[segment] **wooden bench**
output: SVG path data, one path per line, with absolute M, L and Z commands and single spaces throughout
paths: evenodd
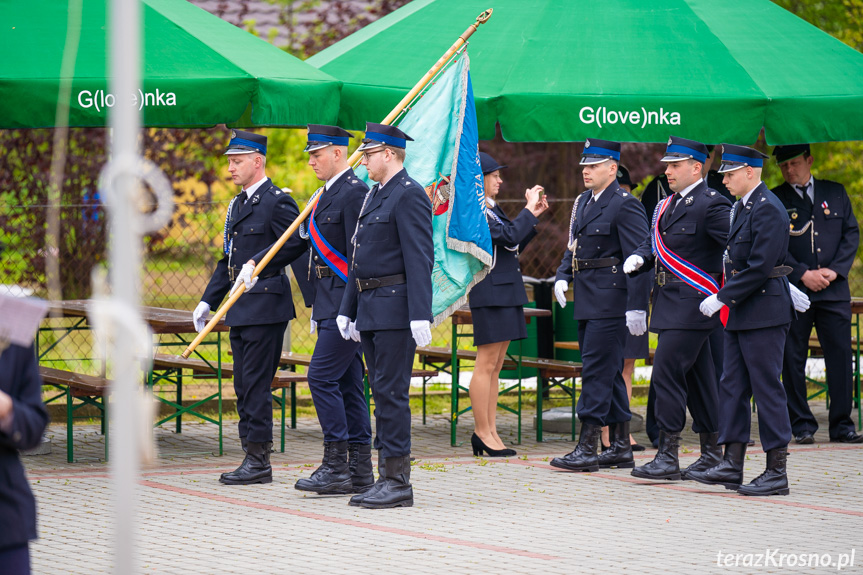
M 43 366 L 39 366 L 39 372 L 44 384 L 59 389 L 62 393 L 46 401 L 47 404 L 63 397 L 66 397 L 67 454 L 67 460 L 70 464 L 74 461 L 73 442 L 73 430 L 74 412 L 86 405 L 94 406 L 100 414 L 101 426 L 101 431 L 105 438 L 105 459 L 108 459 L 108 431 L 105 395 L 112 381 L 102 377 L 86 375 Z M 79 399 L 82 403 L 74 404 L 73 399 Z
M 166 354 L 155 354 L 153 361 L 153 371 L 164 371 L 164 375 L 159 376 L 160 379 L 168 379 L 177 385 L 178 393 L 176 404 L 160 398 L 160 400 L 175 408 L 176 412 L 161 420 L 157 425 L 175 418 L 177 419 L 177 432 L 180 433 L 180 418 L 186 413 L 217 424 L 220 430 L 220 454 L 222 450 L 222 416 L 221 393 L 221 378 L 232 378 L 234 374 L 233 364 L 222 362 L 220 366 L 197 358 L 187 358 Z M 271 384 L 273 401 L 279 406 L 281 412 L 280 431 L 280 440 L 281 452 L 285 452 L 286 407 L 288 403 L 287 393 L 290 388 L 290 408 L 291 428 L 296 429 L 296 384 L 307 382 L 306 375 L 284 370 L 278 370 Z M 217 378 L 220 374 L 218 391 L 188 407 L 182 407 L 182 370 L 191 370 L 193 378 Z M 213 419 L 194 410 L 200 405 L 214 399 L 219 399 L 218 420 Z
M 807 376 L 806 381 L 815 385 L 819 388 L 813 393 L 807 396 L 807 401 L 820 396 L 824 394 L 827 408 L 829 409 L 830 401 L 827 381 L 816 380 Z M 809 358 L 824 358 L 824 349 L 817 336 L 812 336 L 809 340 L 808 344 Z M 861 411 L 860 390 L 858 386 L 854 384 L 853 397 L 857 405 L 858 415 L 858 425 L 861 418 Z M 851 347 L 855 363 L 858 361 L 858 356 L 854 350 L 858 348 L 858 339 L 852 336 Z M 853 379 L 853 383 L 858 383 L 857 375 L 860 371 L 860 365 L 855 365 L 855 374 Z
M 554 347 L 558 349 L 579 351 L 579 341 L 555 341 Z M 656 348 L 649 348 L 649 357 L 645 361 L 645 365 L 653 365 L 655 357 Z
M 532 357 L 507 356 L 502 368 L 519 371 L 532 368 L 537 370 L 537 440 L 542 442 L 542 408 L 544 396 L 554 387 L 561 389 L 570 401 L 574 411 L 575 405 L 575 378 L 581 377 L 581 363 Z M 459 392 L 469 390 L 459 384 L 459 374 L 462 362 L 476 362 L 477 351 L 473 350 L 459 349 L 455 350 L 441 347 L 420 347 L 416 352 L 424 366 L 429 365 L 438 370 L 452 374 L 451 443 L 454 447 L 456 443 L 456 430 L 458 418 L 471 408 L 459 409 Z M 518 442 L 521 443 L 522 417 L 521 408 L 522 378 L 518 377 L 518 382 L 500 391 L 501 394 L 515 390 L 518 394 L 518 408 L 514 409 L 499 403 L 499 407 L 518 416 Z M 424 383 L 423 414 L 425 423 L 425 381 Z

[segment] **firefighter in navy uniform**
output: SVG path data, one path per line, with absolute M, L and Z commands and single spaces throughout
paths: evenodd
M 808 144 L 775 147 L 773 151 L 786 182 L 772 190 L 787 209 L 790 219 L 790 236 L 786 263 L 794 269 L 788 279 L 807 294 L 812 303 L 810 309 L 792 321 L 785 347 L 782 376 L 788 402 L 788 409 L 795 441 L 800 444 L 812 444 L 818 424 L 808 405 L 805 367 L 813 324 L 824 353 L 829 402 L 829 441 L 848 443 L 863 443 L 863 435 L 857 434 L 851 415 L 853 401 L 850 291 L 848 277 L 859 246 L 859 228 L 845 187 L 833 181 L 815 179 L 811 173 L 813 158 Z
M 323 494 L 361 493 L 369 489 L 374 482 L 371 459 L 371 427 L 363 386 L 364 369 L 360 343 L 341 338 L 336 319 L 346 285 L 351 253 L 349 241 L 354 232 L 360 208 L 369 186 L 358 179 L 346 161 L 351 133 L 339 127 L 309 124 L 308 129 L 308 142 L 304 151 L 310 153 L 309 163 L 319 179 L 326 182 L 320 191 L 321 196 L 301 234 L 308 239 L 310 247 L 307 276 L 311 284 L 312 330 L 317 331 L 318 337 L 308 371 L 309 386 L 324 437 L 324 454 L 321 466 L 308 478 L 300 479 L 295 485 L 295 489 Z
M 227 151 L 230 173 L 234 183 L 243 187 L 242 191 L 230 202 L 224 230 L 224 257 L 219 261 L 201 300 L 193 314 L 196 330 L 201 331 L 206 324 L 209 311 L 220 304 L 226 295 L 244 286 L 247 292 L 226 312 L 226 323 L 230 328 L 230 339 L 234 362 L 234 386 L 237 397 L 237 410 L 240 418 L 238 431 L 246 455 L 242 464 L 233 472 L 222 474 L 220 482 L 231 485 L 272 482 L 270 455 L 272 444 L 272 408 L 271 383 L 278 367 L 286 326 L 295 316 L 289 279 L 285 273 L 285 266 L 306 252 L 306 243 L 297 235 L 292 236 L 259 276 L 252 280 L 254 265 L 250 260 L 255 254 L 273 244 L 299 215 L 297 204 L 265 175 L 267 137 L 234 129 Z
M 574 319 L 578 320 L 579 344 L 582 355 L 582 392 L 577 403 L 577 414 L 582 423 L 579 441 L 574 451 L 551 462 L 552 466 L 573 471 L 595 472 L 601 467 L 634 467 L 629 431 L 631 416 L 625 383 L 622 376 L 625 335 L 627 328 L 633 336 L 645 333 L 647 328 L 647 292 L 635 281 L 622 272 L 623 259 L 635 251 L 648 235 L 648 223 L 643 207 L 635 197 L 621 189 L 616 179 L 620 158 L 620 143 L 593 139 L 586 141 L 582 155 L 583 179 L 588 190 L 577 197 L 573 207 L 570 228 L 570 241 L 556 275 L 554 294 L 562 308 L 566 303 L 565 295 L 569 282 L 573 282 Z M 597 445 L 601 428 L 609 425 L 610 448 L 597 456 Z
M 702 175 L 703 164 L 708 158 L 708 148 L 702 143 L 672 136 L 669 140 L 665 156 L 660 160 L 666 163 L 666 176 L 673 195 L 657 205 L 652 216 L 652 235 L 624 263 L 626 273 L 645 273 L 655 267 L 655 287 L 650 329 L 659 335 L 651 384 L 655 391 L 655 416 L 659 429 L 659 449 L 654 460 L 633 470 L 632 475 L 640 478 L 681 480 L 678 454 L 681 432 L 685 426 L 687 404 L 693 417 L 693 430 L 700 435 L 701 457 L 683 472 L 706 469 L 720 463 L 722 452 L 718 445 L 718 392 L 710 336 L 721 324 L 718 316 L 707 318 L 698 309 L 704 296 L 717 291 L 721 280 L 723 253 L 728 235 L 730 202 L 708 186 Z
M 688 477 L 702 483 L 722 485 L 743 495 L 787 495 L 789 491 L 786 470 L 787 448 L 791 433 L 784 390 L 780 379 L 784 342 L 798 301 L 793 304 L 787 275 L 791 269 L 784 265 L 787 250 L 789 219 L 783 205 L 761 180 L 764 154 L 752 148 L 723 144 L 720 171 L 730 192 L 740 199 L 732 209 L 724 266 L 725 283 L 718 293 L 705 298 L 699 306 L 703 314 L 711 317 L 725 305 L 730 309 L 725 334 L 725 354 L 722 379 L 719 387 L 720 409 L 720 443 L 725 445 L 723 460 L 709 469 L 689 472 Z M 751 400 L 754 395 L 758 408 L 759 430 L 762 447 L 767 454 L 767 470 L 747 485 L 742 485 L 744 460 L 751 427 Z
M 403 166 L 408 136 L 396 127 L 368 122 L 365 137 L 360 150 L 370 178 L 378 183 L 369 192 L 361 209 L 354 237 L 351 267 L 337 322 L 343 337 L 361 341 L 375 403 L 375 446 L 378 450 L 380 477 L 370 491 L 353 496 L 349 504 L 366 508 L 387 508 L 413 505 L 413 491 L 410 482 L 411 416 L 409 402 L 409 389 L 415 349 L 431 342 L 433 241 L 432 236 L 432 206 L 423 188 L 409 176 Z

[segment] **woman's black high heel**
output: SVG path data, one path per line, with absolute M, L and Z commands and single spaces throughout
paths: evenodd
M 485 445 L 476 433 L 472 433 L 471 442 L 474 456 L 481 456 L 485 450 L 489 457 L 507 457 L 516 455 L 516 450 L 510 449 L 494 450 Z

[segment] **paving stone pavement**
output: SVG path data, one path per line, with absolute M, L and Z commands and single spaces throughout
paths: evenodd
M 286 453 L 273 453 L 274 482 L 268 485 L 228 487 L 217 483 L 219 473 L 234 468 L 242 458 L 234 421 L 225 423 L 225 455 L 218 458 L 214 425 L 186 423 L 180 436 L 165 427 L 155 431 L 160 457 L 142 474 L 138 517 L 138 549 L 142 573 L 192 574 L 255 573 L 497 573 L 835 573 L 838 560 L 855 561 L 840 572 L 863 573 L 863 447 L 828 443 L 824 404 L 812 403 L 822 424 L 814 445 L 789 447 L 790 497 L 747 498 L 719 487 L 682 482 L 656 484 L 634 478 L 625 469 L 589 474 L 568 473 L 551 468 L 547 461 L 574 448 L 568 437 L 550 435 L 551 440 L 537 444 L 527 425 L 516 457 L 505 459 L 474 458 L 469 448 L 470 417 L 459 426 L 460 447 L 450 447 L 448 417 L 433 416 L 426 426 L 414 419 L 413 438 L 415 507 L 405 509 L 369 510 L 348 507 L 346 497 L 322 497 L 295 491 L 293 483 L 313 471 L 321 455 L 322 436 L 315 419 L 300 419 L 297 430 L 289 430 Z M 31 545 L 34 574 L 111 573 L 112 491 L 108 465 L 98 460 L 105 448 L 97 426 L 75 426 L 76 456 L 94 460 L 66 464 L 64 426 L 53 425 L 53 454 L 24 458 L 38 503 L 40 539 Z M 762 473 L 766 458 L 757 445 L 749 449 L 745 470 L 747 481 Z M 682 464 L 690 464 L 697 456 L 697 436 L 687 432 Z M 505 438 L 515 439 L 516 419 L 501 413 L 499 426 Z M 639 464 L 653 458 L 653 449 L 638 455 Z M 781 554 L 808 554 L 805 559 L 787 557 L 779 564 Z M 763 554 L 760 567 L 751 565 Z M 645 445 L 646 435 L 635 435 Z

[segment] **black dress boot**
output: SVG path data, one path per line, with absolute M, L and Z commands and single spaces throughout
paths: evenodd
M 349 502 L 349 506 L 359 507 L 366 496 L 378 489 L 385 480 L 385 460 L 379 454 L 378 461 L 378 480 L 366 491 L 352 496 Z
M 348 494 L 352 492 L 351 474 L 348 465 L 348 444 L 346 440 L 339 442 L 324 442 L 324 454 L 321 465 L 313 472 L 309 478 L 302 478 L 295 483 L 295 490 L 314 492 L 322 495 L 329 494 Z
M 241 446 L 244 453 L 247 453 L 247 437 L 241 437 Z M 219 481 L 223 483 L 225 476 L 236 472 L 239 468 L 231 472 L 226 472 L 221 474 Z
M 599 454 L 598 459 L 600 468 L 631 468 L 635 467 L 633 455 L 630 442 L 630 421 L 609 424 L 609 434 L 610 448 Z
M 688 480 L 688 473 L 692 471 L 704 471 L 719 464 L 722 459 L 722 450 L 718 443 L 718 433 L 700 433 L 701 455 L 696 461 L 681 472 L 682 478 Z
M 365 493 L 360 506 L 369 509 L 380 509 L 400 507 L 413 507 L 413 491 L 410 482 L 410 455 L 386 458 L 384 473 L 385 480 Z
M 688 478 L 705 484 L 723 485 L 726 489 L 737 490 L 742 483 L 743 477 L 743 468 L 747 444 L 745 443 L 730 443 L 725 445 L 725 452 L 722 461 L 713 467 L 703 471 L 691 471 L 687 473 Z
M 238 469 L 233 472 L 226 474 L 220 481 L 227 485 L 243 485 L 272 482 L 272 469 L 270 463 L 270 455 L 272 446 L 272 442 L 259 443 L 249 441 L 247 444 L 247 450 L 246 457 Z
M 774 449 L 767 451 L 767 467 L 765 471 L 750 483 L 742 486 L 737 490 L 740 495 L 754 496 L 787 495 L 790 493 L 788 485 L 786 470 L 787 453 L 787 446 Z
M 597 454 L 597 444 L 601 431 L 601 426 L 591 424 L 584 422 L 582 425 L 578 444 L 572 452 L 562 457 L 554 458 L 551 462 L 551 466 L 572 471 L 594 472 L 599 470 L 599 460 Z
M 349 468 L 351 477 L 352 493 L 364 493 L 370 489 L 375 482 L 371 458 L 371 444 L 366 444 L 351 443 L 348 445 L 349 455 Z
M 642 466 L 637 467 L 631 471 L 631 475 L 638 478 L 658 480 L 681 480 L 681 472 L 679 466 L 679 456 L 680 432 L 668 432 L 660 430 L 658 451 L 654 459 L 650 462 Z

